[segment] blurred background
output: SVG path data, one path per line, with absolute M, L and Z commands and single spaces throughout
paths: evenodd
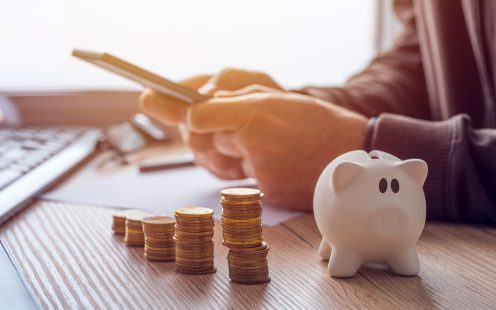
M 63 175 L 77 167 L 85 167 L 63 189 L 46 195 L 53 200 L 126 207 L 145 206 L 152 210 L 151 202 L 163 207 L 163 188 L 155 186 L 159 182 L 167 188 L 163 175 L 152 172 L 193 165 L 193 155 L 180 138 L 177 128 L 167 127 L 140 113 L 138 104 L 141 86 L 71 56 L 74 48 L 110 53 L 167 78 L 176 81 L 198 74 L 214 74 L 227 67 L 265 71 L 286 89 L 297 89 L 308 85 L 338 86 L 365 67 L 375 54 L 390 46 L 398 27 L 392 14 L 391 0 L 253 0 L 249 1 L 231 0 L 139 0 L 0 0 L 0 206 L 10 212 L 48 188 Z M 192 186 L 209 190 L 197 197 L 217 197 L 218 189 L 230 186 L 201 171 L 206 178 L 188 176 L 192 180 L 200 180 L 209 186 Z M 170 188 L 181 183 L 172 175 Z M 190 191 L 185 187 L 185 197 L 189 198 Z M 0 213 L 0 223 L 6 213 Z
M 201 1 L 187 0 L 176 1 L 164 0 L 2 0 L 0 12 L 0 90 L 3 97 L 18 102 L 23 113 L 29 108 L 37 109 L 30 102 L 40 102 L 38 95 L 56 92 L 65 96 L 71 91 L 102 91 L 133 92 L 140 91 L 139 85 L 71 57 L 70 52 L 75 48 L 109 52 L 173 80 L 177 80 L 199 73 L 214 73 L 225 67 L 237 67 L 265 71 L 286 88 L 297 88 L 307 85 L 334 85 L 343 83 L 349 76 L 363 68 L 378 51 L 389 45 L 397 27 L 392 17 L 390 0 L 324 0 L 264 1 L 260 0 L 244 1 L 220 0 Z M 60 122 L 61 117 L 53 119 L 47 115 L 48 119 L 37 120 L 43 124 Z M 101 95 L 88 98 L 88 109 Z M 63 107 L 62 103 L 53 108 L 63 114 Z M 104 102 L 114 101 L 115 95 L 105 97 Z M 40 104 L 45 110 L 51 106 Z
M 342 1 L 338 0 L 299 0 L 291 1 L 277 0 L 265 1 L 261 0 L 243 1 L 221 0 L 202 1 L 188 0 L 175 1 L 159 0 L 3 0 L 0 12 L 0 39 L 3 47 L 0 51 L 0 91 L 23 90 L 94 89 L 139 89 L 135 84 L 69 57 L 71 50 L 76 47 L 90 50 L 107 51 L 172 79 L 178 79 L 202 72 L 215 72 L 227 66 L 257 69 L 271 74 L 286 87 L 299 87 L 309 84 L 340 84 L 351 74 L 363 68 L 376 51 L 377 7 L 379 1 L 363 0 Z

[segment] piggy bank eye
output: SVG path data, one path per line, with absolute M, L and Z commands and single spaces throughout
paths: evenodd
M 394 178 L 393 180 L 392 178 L 391 184 L 391 188 L 394 193 L 398 193 L 399 189 L 399 184 L 398 180 Z
M 385 193 L 387 190 L 388 184 L 386 179 L 384 178 L 382 178 L 379 183 L 379 189 L 381 193 Z

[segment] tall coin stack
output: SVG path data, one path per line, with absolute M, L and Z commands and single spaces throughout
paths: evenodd
M 212 240 L 214 232 L 213 209 L 198 207 L 176 209 L 175 213 L 176 221 L 174 238 L 176 247 L 176 270 L 181 273 L 188 274 L 208 274 L 216 271 L 214 264 L 214 245 Z
M 268 270 L 267 256 L 269 248 L 267 244 L 263 241 L 263 234 L 261 218 L 262 209 L 261 202 L 263 195 L 260 190 L 251 188 L 232 188 L 222 190 L 221 194 L 223 237 L 224 245 L 229 248 L 228 256 L 229 274 L 230 278 L 233 282 L 245 284 L 259 284 L 269 282 L 270 278 Z
M 142 220 L 142 224 L 143 228 L 145 245 L 144 248 L 144 255 L 148 260 L 159 261 L 175 261 L 175 244 L 173 239 L 175 220 L 173 217 L 165 216 L 154 216 L 152 217 L 147 217 Z
M 124 240 L 127 246 L 144 246 L 144 235 L 142 225 L 142 221 L 145 217 L 149 217 L 154 215 L 147 212 L 136 211 L 131 213 L 127 215 L 126 219 L 125 236 Z

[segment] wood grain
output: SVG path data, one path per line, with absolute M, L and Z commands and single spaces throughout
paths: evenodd
M 496 229 L 492 228 L 438 223 L 428 223 L 425 228 L 417 246 L 421 267 L 421 273 L 415 277 L 406 277 L 394 276 L 389 272 L 363 267 L 359 270 L 359 274 L 366 279 L 378 290 L 393 300 L 391 308 L 432 308 L 455 309 L 496 309 Z M 281 224 L 299 236 L 317 252 L 321 237 L 315 223 L 314 217 L 310 215 Z
M 380 309 L 401 308 L 491 309 L 496 305 L 496 246 L 496 229 L 440 224 L 428 225 L 418 246 L 423 272 L 417 277 L 399 277 L 387 271 L 364 268 L 352 279 L 333 279 L 328 276 L 325 262 L 320 260 L 316 250 L 321 237 L 310 214 L 278 226 L 264 229 L 265 237 L 270 246 L 269 264 L 272 281 L 265 285 L 248 286 L 230 283 L 228 276 L 226 250 L 221 243 L 221 227 L 217 223 L 214 236 L 217 273 L 203 276 L 182 275 L 175 272 L 173 263 L 150 263 L 143 258 L 142 249 L 126 247 L 120 238 L 110 233 L 112 209 L 52 202 L 39 201 L 1 228 L 1 238 L 11 252 L 23 275 L 44 308 L 51 309 L 72 308 L 119 309 L 180 309 L 269 308 L 273 309 L 356 308 Z

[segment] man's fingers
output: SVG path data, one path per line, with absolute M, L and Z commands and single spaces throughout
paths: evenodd
M 270 76 L 262 72 L 231 68 L 226 68 L 210 78 L 198 91 L 208 96 L 213 96 L 214 93 L 219 90 L 236 90 L 252 84 L 257 84 L 266 86 L 275 89 L 282 90 L 281 86 L 274 81 Z
M 207 74 L 203 74 L 201 75 L 197 75 L 183 80 L 178 83 L 184 86 L 197 90 L 207 83 L 207 82 L 212 76 Z
M 213 96 L 216 98 L 219 98 L 232 97 L 250 94 L 256 93 L 267 92 L 281 92 L 281 90 L 257 84 L 255 84 L 236 90 L 232 91 L 222 90 L 216 91 Z
M 227 132 L 220 132 L 213 134 L 213 142 L 216 149 L 221 153 L 228 156 L 236 158 L 242 158 L 243 156 L 239 147 L 236 142 L 236 138 L 235 133 Z
M 177 99 L 159 93 L 150 89 L 146 89 L 140 96 L 139 100 L 141 108 L 145 113 L 163 122 L 168 125 L 174 126 L 185 121 L 189 105 Z
M 177 99 L 160 93 L 151 89 L 146 89 L 141 95 L 139 99 L 140 105 L 144 112 L 149 115 L 170 126 L 174 126 L 185 122 L 188 106 L 189 105 Z M 204 74 L 202 75 L 197 75 L 179 82 L 182 85 L 196 90 L 202 87 L 211 77 L 211 75 Z
M 247 96 L 237 96 L 239 97 L 225 98 L 217 98 L 211 99 L 203 103 L 191 105 L 187 115 L 186 121 L 191 130 L 198 133 L 211 133 L 219 131 L 232 131 L 240 129 L 250 120 L 254 111 L 254 107 Z
M 237 179 L 241 179 L 246 178 L 246 176 L 241 165 L 241 159 L 229 157 L 214 151 L 203 153 L 195 153 L 195 161 L 198 165 L 202 166 L 218 177 L 222 179 L 232 180 Z
M 198 153 L 209 152 L 213 150 L 216 150 L 214 143 L 214 139 L 213 134 L 199 134 L 190 131 L 188 134 L 188 138 L 186 142 L 188 146 L 194 153 Z

